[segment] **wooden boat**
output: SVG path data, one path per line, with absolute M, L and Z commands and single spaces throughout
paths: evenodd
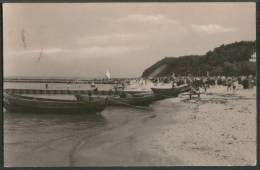
M 144 94 L 148 94 L 152 92 L 150 89 L 150 91 L 146 90 L 125 90 L 121 92 L 126 93 L 133 95 Z
M 93 113 L 102 111 L 105 107 L 107 102 L 105 98 L 94 98 L 87 100 L 74 100 L 52 99 L 41 98 L 37 97 L 25 96 L 14 94 L 4 93 L 4 107 L 8 110 L 14 112 L 44 112 L 48 113 L 49 112 L 62 113 L 66 112 L 71 113 L 79 113 L 77 112 L 86 113 Z
M 154 93 L 157 94 L 164 95 L 162 96 L 169 97 L 177 97 L 178 95 L 178 94 L 189 91 L 190 89 L 191 88 L 187 85 L 182 86 L 173 88 L 151 88 Z
M 119 96 L 109 96 L 108 99 L 108 104 L 111 105 L 133 105 L 142 106 L 146 106 L 152 103 L 153 102 L 165 98 L 160 95 L 152 94 L 146 94 L 144 95 L 137 95 Z
M 165 97 L 160 95 L 154 94 L 146 94 L 148 93 L 142 94 L 136 94 L 134 95 L 126 93 L 119 95 L 114 95 L 106 96 L 107 100 L 107 104 L 110 105 L 117 106 L 115 105 L 128 106 L 146 106 L 150 104 L 155 101 L 165 98 Z M 79 95 L 82 101 L 83 100 L 88 98 L 88 96 L 86 95 Z

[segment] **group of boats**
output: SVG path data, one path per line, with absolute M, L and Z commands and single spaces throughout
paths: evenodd
M 182 87 L 168 88 L 151 88 L 152 93 L 144 92 L 127 92 L 123 91 L 119 94 L 104 95 L 86 94 L 75 94 L 73 99 L 56 99 L 39 97 L 33 96 L 29 96 L 7 92 L 4 93 L 4 108 L 12 112 L 48 112 L 62 113 L 66 112 L 71 113 L 95 113 L 100 112 L 107 106 L 119 106 L 117 105 L 126 106 L 147 106 L 152 103 L 152 102 L 171 97 L 175 97 L 179 94 L 190 90 L 189 86 L 180 86 Z

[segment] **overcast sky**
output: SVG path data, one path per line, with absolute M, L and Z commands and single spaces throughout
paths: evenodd
M 81 4 L 77 3 L 73 4 L 68 3 L 54 4 L 36 4 L 4 4 L 3 8 L 4 44 L 4 76 L 48 76 L 91 77 L 103 77 L 106 70 L 109 69 L 112 77 L 137 77 L 141 75 L 144 69 L 148 67 L 164 57 L 169 56 L 175 57 L 192 54 L 203 54 L 212 49 L 220 45 L 243 40 L 256 40 L 255 16 L 256 17 L 255 3 L 89 3 Z

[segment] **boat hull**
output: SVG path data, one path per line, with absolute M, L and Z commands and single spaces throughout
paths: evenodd
M 162 95 L 166 97 L 176 97 L 181 93 L 189 91 L 191 89 L 187 86 L 182 86 L 184 87 L 174 88 L 151 88 L 154 93 L 160 95 Z
M 153 102 L 164 98 L 163 96 L 155 94 L 146 94 L 144 95 L 132 95 L 123 97 L 118 95 L 116 95 L 106 96 L 107 100 L 107 105 L 114 106 L 134 106 L 132 105 L 141 106 L 147 106 Z M 88 96 L 84 95 L 80 95 L 80 98 L 83 100 L 87 100 L 88 98 Z
M 152 94 L 143 96 L 129 97 L 124 98 L 118 97 L 108 97 L 108 104 L 111 105 L 132 105 L 143 106 L 147 106 L 153 102 L 164 98 L 165 97 L 163 97 L 159 95 Z
M 106 102 L 105 100 L 93 101 L 64 100 L 50 99 L 39 98 L 20 96 L 21 95 L 8 94 L 4 94 L 4 107 L 5 107 L 7 111 L 14 112 L 32 112 L 39 113 L 37 112 L 54 113 L 94 113 L 102 111 L 105 107 L 106 106 Z

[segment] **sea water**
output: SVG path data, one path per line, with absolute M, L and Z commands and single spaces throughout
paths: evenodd
M 78 156 L 81 151 L 85 149 L 90 149 L 95 146 L 98 147 L 100 142 L 104 146 L 105 146 L 112 142 L 128 142 L 128 137 L 131 143 L 131 138 L 126 136 L 132 129 L 144 124 L 148 121 L 159 115 L 162 117 L 168 113 L 172 112 L 172 104 L 171 100 L 165 100 L 156 102 L 147 108 L 145 107 L 107 107 L 102 112 L 94 114 L 90 114 L 68 113 L 64 114 L 46 113 L 18 113 L 4 112 L 4 165 L 9 167 L 16 166 L 74 166 L 79 166 L 78 162 L 94 162 L 88 158 Z M 5 84 L 5 88 L 37 88 L 41 89 L 45 87 L 43 83 L 10 83 Z M 58 83 L 49 84 L 49 88 L 65 89 L 67 84 Z M 128 158 L 129 149 L 125 148 L 121 153 L 125 155 L 126 163 Z M 102 89 L 106 89 L 111 88 L 112 85 L 97 85 Z M 89 84 L 81 84 L 82 89 L 89 88 Z M 111 155 L 110 159 L 117 160 L 117 156 Z M 77 84 L 72 84 L 69 88 L 76 88 Z M 141 149 L 137 147 L 136 149 L 133 144 L 132 149 L 137 150 Z M 102 151 L 99 158 L 102 159 Z M 110 133 L 114 135 L 109 136 Z

